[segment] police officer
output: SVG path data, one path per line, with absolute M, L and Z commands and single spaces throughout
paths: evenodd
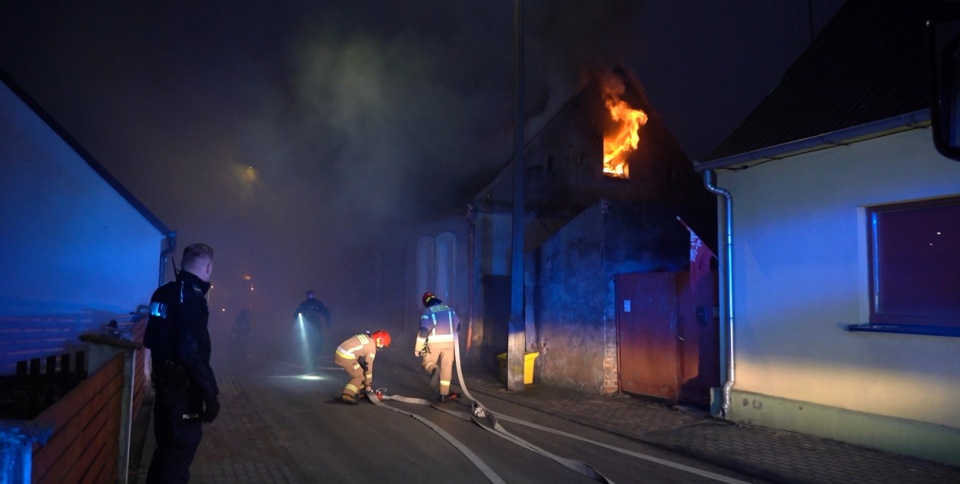
M 148 473 L 147 483 L 187 483 L 190 477 L 189 470 L 202 436 L 202 423 L 212 423 L 219 413 L 218 388 L 210 363 L 211 343 L 207 325 L 209 314 L 206 295 L 209 290 L 213 261 L 213 249 L 207 245 L 198 243 L 185 247 L 176 281 L 164 284 L 153 293 L 150 306 L 150 315 L 143 343 L 151 352 L 152 379 L 155 392 L 154 415 L 156 447 Z
M 460 329 L 460 321 L 455 311 L 430 292 L 425 292 L 421 299 L 424 309 L 421 316 L 418 335 L 416 339 L 414 355 L 421 358 L 421 364 L 424 370 L 431 375 L 431 386 L 439 392 L 438 402 L 446 402 L 451 398 L 459 397 L 456 393 L 451 393 L 450 388 L 455 355 L 456 335 Z
M 315 291 L 311 289 L 306 291 L 306 299 L 300 303 L 294 312 L 295 323 L 301 317 L 309 328 L 310 338 L 312 346 L 310 350 L 312 354 L 322 354 L 324 341 L 322 330 L 324 327 L 329 331 L 331 327 L 331 322 L 329 310 L 316 296 Z

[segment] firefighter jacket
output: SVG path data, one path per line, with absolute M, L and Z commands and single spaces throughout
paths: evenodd
M 419 352 L 423 350 L 425 344 L 430 343 L 451 343 L 455 341 L 455 336 L 460 328 L 460 321 L 457 315 L 453 309 L 443 303 L 433 305 L 424 309 L 421 316 L 419 330 L 414 351 Z
M 360 363 L 364 370 L 364 385 L 372 385 L 373 379 L 373 371 L 377 348 L 374 340 L 369 334 L 358 334 L 346 340 L 340 344 L 336 351 L 336 355 L 347 360 L 356 360 Z
M 165 283 L 153 293 L 150 306 L 150 314 L 144 338 L 144 346 L 151 350 L 152 371 L 157 384 L 171 383 L 178 391 L 188 387 L 207 401 L 219 395 L 216 380 L 210 364 L 211 342 L 208 330 L 209 309 L 205 297 L 210 288 L 210 283 L 187 271 L 179 271 L 176 281 Z

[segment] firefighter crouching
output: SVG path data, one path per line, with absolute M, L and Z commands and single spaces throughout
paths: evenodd
M 418 335 L 415 345 L 414 355 L 421 358 L 421 364 L 424 370 L 431 375 L 431 386 L 439 393 L 438 402 L 446 402 L 452 398 L 457 398 L 458 394 L 450 392 L 455 356 L 456 335 L 460 328 L 460 321 L 455 311 L 430 292 L 424 292 L 421 301 L 424 307 L 421 317 Z
M 370 334 L 359 334 L 352 337 L 340 344 L 335 353 L 335 362 L 346 370 L 350 378 L 343 390 L 341 400 L 346 403 L 353 404 L 358 404 L 358 393 L 363 392 L 363 396 L 368 396 L 372 394 L 374 360 L 376 356 L 377 349 L 389 347 L 391 340 L 390 336 L 385 330 L 378 330 Z

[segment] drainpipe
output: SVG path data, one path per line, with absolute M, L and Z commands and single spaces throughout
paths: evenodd
M 171 231 L 166 234 L 165 239 L 166 248 L 161 251 L 159 263 L 159 277 L 158 286 L 162 285 L 166 282 L 165 277 L 165 271 L 167 256 L 174 251 L 176 244 L 177 231 Z
M 715 185 L 713 170 L 705 170 L 703 174 L 704 184 L 708 191 L 718 196 L 724 197 L 725 209 L 723 224 L 724 228 L 725 248 L 723 252 L 724 262 L 724 272 L 726 292 L 727 326 L 726 350 L 727 366 L 727 376 L 723 388 L 722 417 L 726 418 L 730 409 L 731 391 L 735 382 L 734 319 L 733 260 L 733 248 L 732 197 L 730 192 Z
M 468 299 L 467 306 L 468 310 L 467 317 L 467 330 L 465 348 L 469 357 L 472 347 L 473 323 L 476 312 L 475 302 L 477 299 L 475 294 L 477 286 L 477 267 L 478 249 L 479 245 L 476 240 L 477 235 L 476 224 L 477 211 L 472 203 L 467 203 L 466 218 L 469 227 L 468 244 L 468 266 L 467 271 Z

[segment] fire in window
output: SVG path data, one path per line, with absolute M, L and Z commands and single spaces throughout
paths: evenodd
M 630 154 L 638 148 L 640 128 L 648 121 L 648 116 L 641 110 L 631 108 L 621 97 L 625 90 L 623 82 L 616 74 L 603 77 L 601 84 L 602 97 L 613 121 L 604 136 L 603 146 L 604 150 L 603 173 L 608 176 L 625 179 L 629 178 L 629 170 L 628 159 Z

